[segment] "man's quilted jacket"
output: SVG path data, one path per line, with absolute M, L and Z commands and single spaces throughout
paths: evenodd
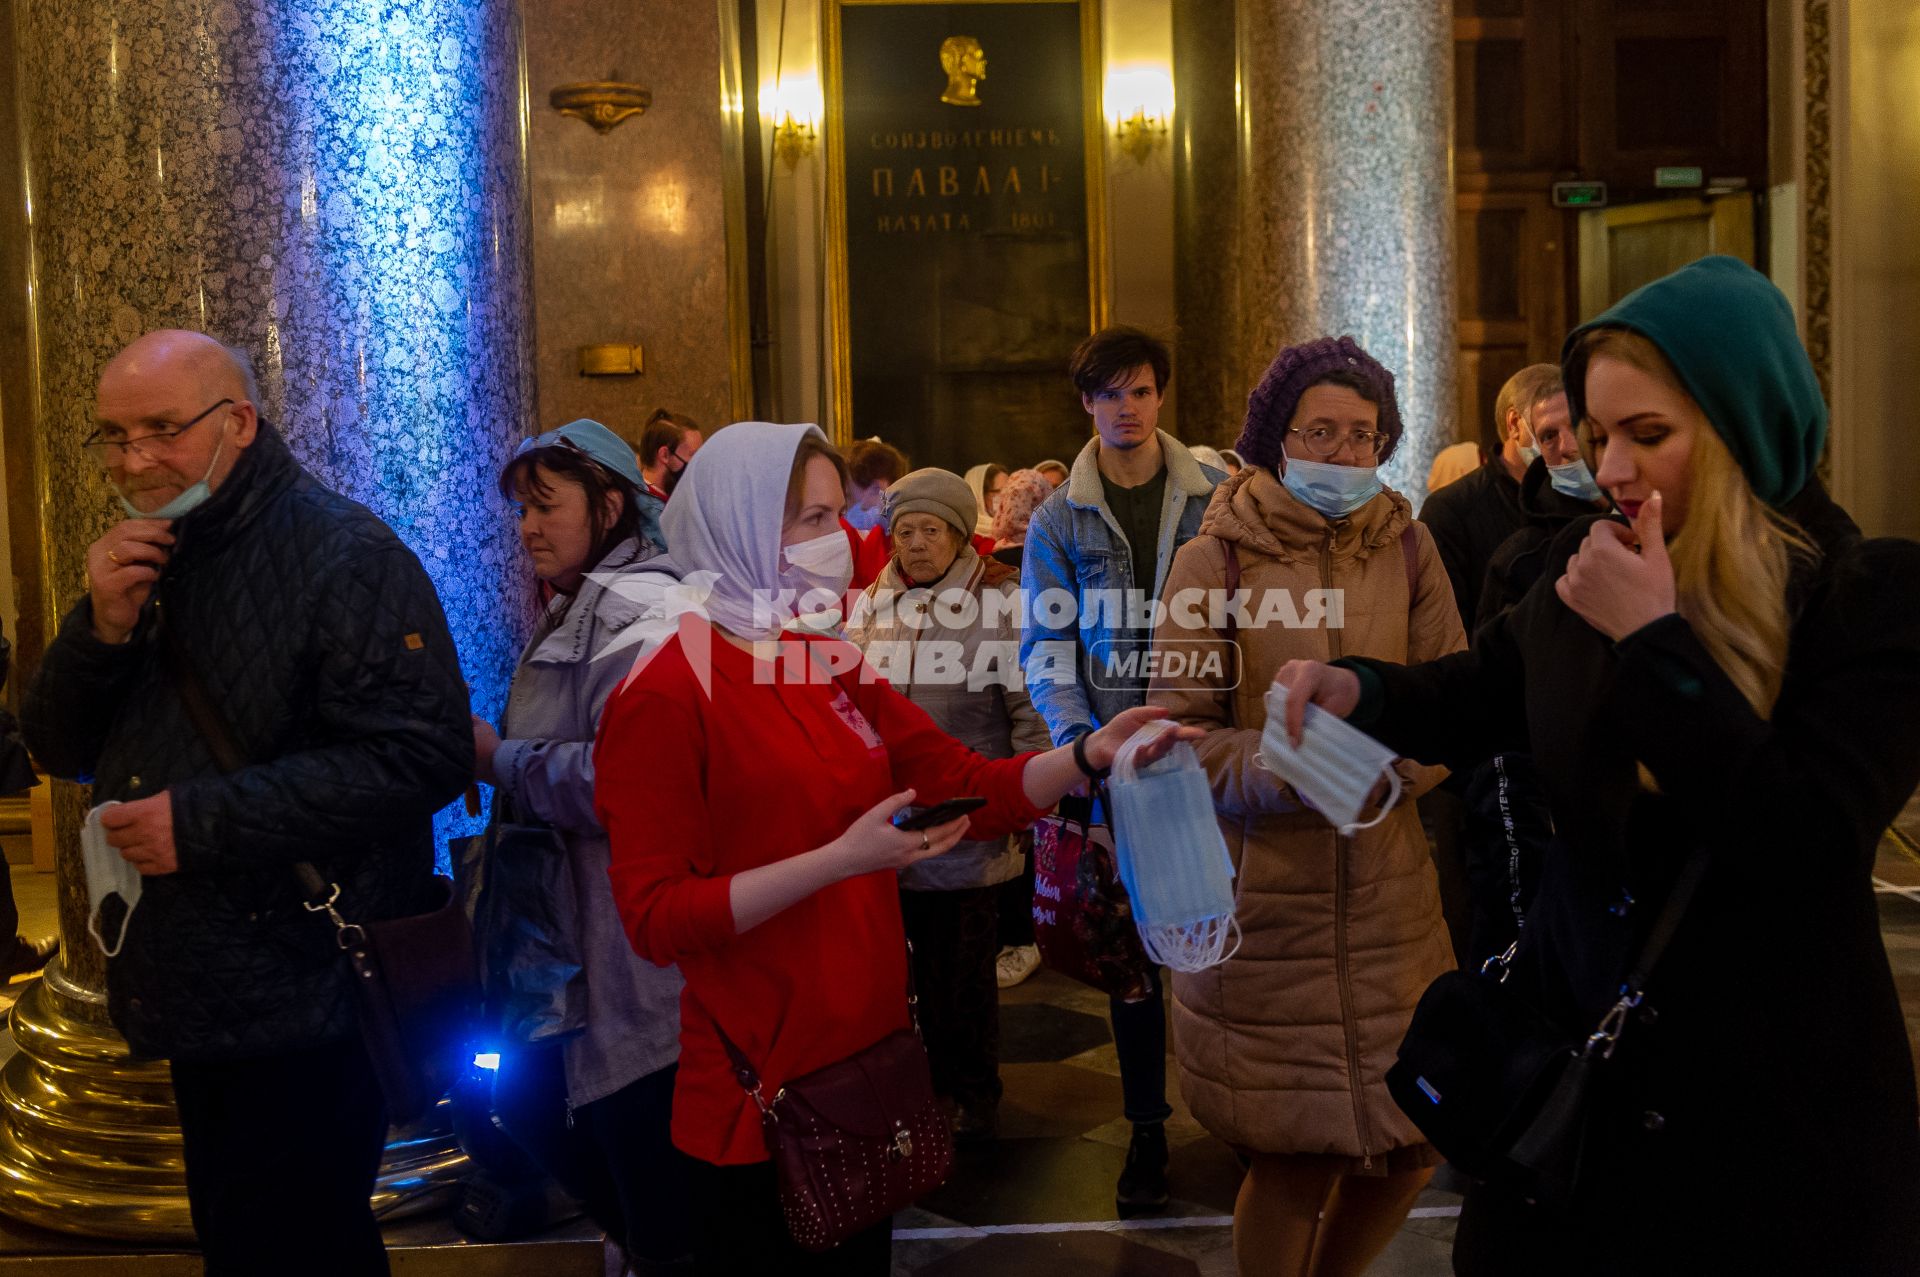
M 468 784 L 475 766 L 468 697 L 435 588 L 412 552 L 371 511 L 323 487 L 300 468 L 277 433 L 263 423 L 238 465 L 205 506 L 174 524 L 175 549 L 132 641 L 112 647 L 94 637 L 87 598 L 67 615 L 25 698 L 24 727 L 29 747 L 53 775 L 93 782 L 93 803 L 171 793 L 178 873 L 147 877 L 108 975 L 109 1013 L 138 1056 L 228 1060 L 336 1042 L 356 1031 L 353 997 L 329 922 L 304 910 L 292 865 L 308 859 L 342 888 L 338 909 L 354 923 L 405 915 L 429 905 L 433 855 L 430 818 Z M 248 766 L 224 775 L 185 709 L 157 643 L 156 605 L 228 723 Z M 110 941 L 119 929 L 118 901 L 109 900 L 101 926 Z

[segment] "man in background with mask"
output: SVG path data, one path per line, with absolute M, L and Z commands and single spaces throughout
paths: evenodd
M 158 331 L 139 338 L 105 365 L 87 443 L 129 514 L 88 549 L 89 591 L 64 619 L 24 699 L 26 742 L 53 775 L 91 781 L 100 810 L 88 841 L 111 848 L 138 876 L 112 873 L 114 894 L 92 918 L 108 961 L 108 1011 L 136 1057 L 168 1059 L 179 1113 L 191 1214 L 210 1276 L 262 1273 L 385 1274 L 388 1266 L 369 1202 L 387 1131 L 384 1102 L 359 1032 L 350 976 L 325 915 L 309 911 L 293 867 L 304 860 L 338 888 L 337 911 L 357 924 L 417 913 L 431 904 L 432 814 L 462 791 L 475 767 L 467 695 L 439 601 L 415 555 L 372 513 L 315 482 L 256 410 L 258 396 L 246 358 L 198 332 Z M 222 767 L 212 736 L 225 734 L 241 765 Z
M 1532 421 L 1543 402 L 1561 395 L 1560 374 L 1556 365 L 1541 363 L 1523 369 L 1508 379 L 1495 400 L 1495 422 L 1501 447 L 1477 471 L 1428 495 L 1418 517 L 1432 532 L 1450 580 L 1461 617 L 1470 624 L 1477 613 L 1479 589 L 1494 551 L 1525 522 L 1519 503 L 1521 479 L 1540 454 Z
M 1119 326 L 1101 330 L 1079 344 L 1068 370 L 1096 432 L 1072 464 L 1068 479 L 1031 517 L 1023 566 L 1024 620 L 1020 655 L 1032 703 L 1044 719 L 1055 745 L 1065 745 L 1146 701 L 1147 676 L 1122 672 L 1119 663 L 1149 648 L 1153 629 L 1143 606 L 1158 598 L 1176 550 L 1195 536 L 1214 488 L 1226 476 L 1201 465 L 1182 444 L 1156 426 L 1171 368 L 1166 345 L 1138 329 Z M 1131 1003 L 1115 998 L 1109 1004 L 1126 1110 L 1134 1130 L 1115 1196 L 1122 1215 L 1161 1209 L 1170 1199 L 1164 1122 L 1172 1112 L 1165 1099 L 1166 1030 L 1162 978 L 1154 972 L 1149 996 Z M 1062 617 L 1047 607 L 1047 596 L 1055 592 L 1076 602 L 1075 613 Z M 1094 603 L 1097 594 L 1125 600 L 1119 615 Z

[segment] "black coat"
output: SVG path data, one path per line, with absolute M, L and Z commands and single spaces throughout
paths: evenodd
M 276 432 L 264 425 L 214 498 L 174 525 L 177 544 L 155 592 L 170 633 L 189 656 L 251 765 L 227 776 L 190 720 L 157 648 L 152 607 L 127 645 L 108 646 L 93 636 L 87 598 L 67 615 L 26 696 L 23 718 L 28 744 L 53 775 L 93 782 L 93 803 L 171 794 L 179 872 L 146 878 L 120 953 L 108 966 L 109 1013 L 137 1055 L 222 1060 L 336 1042 L 355 1031 L 353 999 L 330 924 L 302 909 L 292 864 L 306 858 L 343 889 L 338 908 L 352 922 L 415 913 L 427 903 L 434 860 L 430 818 L 468 784 L 475 768 L 468 701 L 451 637 L 433 586 L 413 553 L 370 511 L 322 486 L 299 467 Z M 118 908 L 111 903 L 103 933 L 118 931 Z
M 1516 751 L 1497 756 L 1466 773 L 1455 773 L 1464 806 L 1461 844 L 1473 915 L 1468 952 L 1474 964 L 1505 949 L 1514 938 L 1535 891 L 1553 831 L 1550 806 L 1529 755 Z M 1478 597 L 1474 631 L 1520 601 L 1543 572 L 1555 537 L 1569 524 L 1597 513 L 1594 504 L 1568 497 L 1554 489 L 1544 460 L 1535 460 L 1519 484 L 1518 507 L 1526 522 L 1497 548 L 1489 561 Z
M 1503 542 L 1526 523 L 1519 502 L 1519 484 L 1510 476 L 1500 455 L 1496 454 L 1474 472 L 1432 493 L 1423 504 L 1418 518 L 1430 529 L 1452 587 L 1461 618 L 1470 624 L 1478 614 L 1479 590 L 1491 559 Z
M 1568 497 L 1551 486 L 1551 476 L 1543 460 L 1535 460 L 1519 483 L 1516 501 L 1522 524 L 1498 545 L 1487 561 L 1473 615 L 1462 614 L 1473 630 L 1524 597 L 1544 569 L 1547 556 L 1554 539 L 1569 523 L 1595 515 L 1597 509 L 1592 503 Z
M 1600 1020 L 1683 861 L 1704 842 L 1714 859 L 1609 1068 L 1590 1140 L 1586 1200 L 1544 1234 L 1549 1254 L 1523 1255 L 1514 1271 L 1574 1271 L 1601 1254 L 1620 1271 L 1861 1272 L 1862 1250 L 1909 1220 L 1920 1140 L 1913 1061 L 1881 934 L 1871 872 L 1879 837 L 1920 781 L 1920 543 L 1866 540 L 1815 485 L 1788 510 L 1826 552 L 1795 573 L 1788 671 L 1771 719 L 1758 718 L 1682 618 L 1669 615 L 1614 645 L 1563 605 L 1552 588 L 1591 521 L 1573 524 L 1556 539 L 1539 582 L 1519 605 L 1481 631 L 1470 651 L 1413 668 L 1367 663 L 1376 681 L 1353 721 L 1418 761 L 1463 767 L 1507 749 L 1531 748 L 1557 827 L 1513 975 L 1555 1021 L 1584 1033 Z M 1658 780 L 1659 794 L 1641 788 L 1636 759 Z

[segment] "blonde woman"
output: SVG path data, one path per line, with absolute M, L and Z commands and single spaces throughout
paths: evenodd
M 1920 781 L 1920 545 L 1865 539 L 1814 478 L 1828 414 L 1784 297 L 1762 276 L 1732 259 L 1714 256 L 1643 288 L 1571 336 L 1563 358 L 1573 414 L 1587 430 L 1599 481 L 1629 520 L 1585 519 L 1560 534 L 1536 588 L 1461 654 L 1409 669 L 1365 661 L 1289 664 L 1275 680 L 1292 688 L 1291 719 L 1310 698 L 1415 759 L 1461 766 L 1528 739 L 1551 800 L 1556 835 L 1510 973 L 1546 1017 L 1584 1033 L 1606 1010 L 1681 866 L 1704 844 L 1707 870 L 1599 1084 L 1575 1203 L 1552 1213 L 1485 1185 L 1469 1193 L 1455 1245 L 1457 1273 L 1911 1272 L 1918 1134 L 1913 1066 L 1869 875 L 1879 835 Z

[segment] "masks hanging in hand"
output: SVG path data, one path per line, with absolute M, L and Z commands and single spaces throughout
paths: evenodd
M 90 810 L 81 832 L 81 846 L 88 897 L 87 929 L 107 957 L 116 957 L 122 948 L 131 916 L 142 894 L 143 878 L 139 871 L 108 843 L 100 819 L 101 813 L 118 802 L 106 802 Z M 100 913 L 108 895 L 118 895 L 126 907 L 117 941 L 109 948 L 100 931 Z
M 1577 458 L 1562 465 L 1547 467 L 1552 488 L 1563 495 L 1578 500 L 1596 502 L 1605 500 L 1608 496 L 1595 479 L 1585 459 Z
M 1118 869 L 1128 892 L 1142 944 L 1151 960 L 1180 972 L 1196 972 L 1224 961 L 1236 951 L 1241 940 L 1232 883 L 1233 867 L 1214 809 L 1207 777 L 1190 745 L 1179 742 L 1164 758 L 1143 767 L 1135 765 L 1139 749 L 1173 727 L 1164 719 L 1146 724 L 1122 746 L 1113 764 L 1111 786 Z
M 1295 497 L 1330 519 L 1344 517 L 1363 506 L 1383 489 L 1376 466 L 1347 466 L 1313 461 L 1289 456 L 1280 477 L 1283 484 Z
M 1286 782 L 1344 835 L 1378 824 L 1397 802 L 1402 782 L 1392 766 L 1397 756 L 1379 742 L 1316 705 L 1307 706 L 1300 746 L 1296 749 L 1288 739 L 1284 725 L 1288 692 L 1276 684 L 1265 694 L 1266 719 L 1258 757 L 1262 765 Z M 1390 792 L 1373 820 L 1362 823 L 1358 819 L 1377 783 L 1384 778 L 1389 782 Z

